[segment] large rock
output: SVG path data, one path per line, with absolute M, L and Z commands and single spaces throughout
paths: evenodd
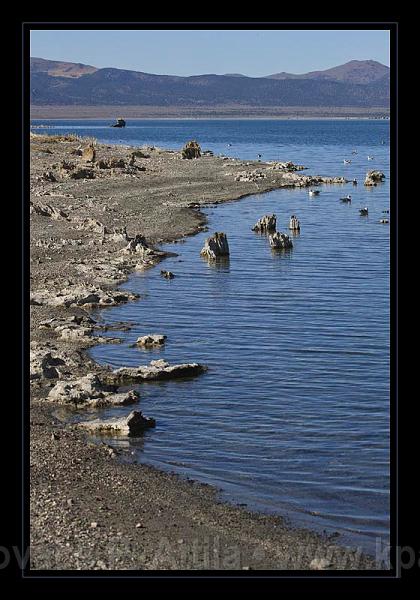
M 254 231 L 262 233 L 271 232 L 276 232 L 276 215 L 274 214 L 272 215 L 266 215 L 260 218 L 252 229 Z
M 290 218 L 289 225 L 289 229 L 293 231 L 300 231 L 300 223 L 296 216 L 294 215 L 293 214 Z
M 76 380 L 60 381 L 52 388 L 48 395 L 48 399 L 53 402 L 80 407 L 89 407 L 98 408 L 113 405 L 119 406 L 132 404 L 138 401 L 139 395 L 136 391 L 132 390 L 128 392 L 120 393 L 115 393 L 115 387 L 104 385 L 95 374 L 89 374 Z
M 77 423 L 77 426 L 82 428 L 90 432 L 96 432 L 101 434 L 116 435 L 121 434 L 131 436 L 136 436 L 140 434 L 146 429 L 155 427 L 156 423 L 155 419 L 143 416 L 140 411 L 132 411 L 128 416 L 117 419 L 95 420 Z
M 269 236 L 269 240 L 270 246 L 274 249 L 285 249 L 292 248 L 293 244 L 291 240 L 288 235 L 280 232 L 277 232 Z
M 275 170 L 282 170 L 290 172 L 305 170 L 307 168 L 302 165 L 297 165 L 290 161 L 286 162 L 282 162 L 274 161 L 275 162 L 270 162 L 270 167 L 268 168 Z
M 215 232 L 214 235 L 206 239 L 205 244 L 200 253 L 203 256 L 210 259 L 215 259 L 220 256 L 229 256 L 229 248 L 227 239 L 226 234 L 222 233 Z
M 187 142 L 182 150 L 182 158 L 185 159 L 192 159 L 199 158 L 201 155 L 201 150 L 200 146 L 197 141 L 192 140 L 192 141 Z
M 46 289 L 33 292 L 30 297 L 30 305 L 62 306 L 67 307 L 74 306 L 83 306 L 89 308 L 108 306 L 112 306 L 139 298 L 137 294 L 120 290 L 103 290 L 99 287 L 78 285 L 79 286 L 71 286 L 58 292 Z
M 158 334 L 148 334 L 150 335 L 143 336 L 138 338 L 133 346 L 151 347 L 149 346 L 160 346 L 164 345 L 165 341 L 166 341 L 167 337 L 166 335 Z
M 172 365 L 163 360 L 154 360 L 148 365 L 141 365 L 137 368 L 125 367 L 120 368 L 112 372 L 110 378 L 113 383 L 122 385 L 126 382 L 135 381 L 133 382 L 149 381 L 173 379 L 185 377 L 192 377 L 204 373 L 207 369 L 207 367 L 198 363 L 188 363 Z
M 383 182 L 385 178 L 385 174 L 382 172 L 376 170 L 372 170 L 367 172 L 366 177 L 364 183 L 365 186 L 375 186 L 379 183 Z

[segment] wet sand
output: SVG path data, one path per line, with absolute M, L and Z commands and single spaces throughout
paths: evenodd
M 341 547 L 336 539 L 289 526 L 282 518 L 258 514 L 220 501 L 216 489 L 133 462 L 130 453 L 111 449 L 108 438 L 92 440 L 65 419 L 70 409 L 48 399 L 48 394 L 58 381 L 71 381 L 91 373 L 105 381 L 109 373 L 91 360 L 84 350 L 101 341 L 101 323 L 91 323 L 92 309 L 131 299 L 115 291 L 134 269 L 150 268 L 163 258 L 152 249 L 161 242 L 174 241 L 207 227 L 199 205 L 229 201 L 286 186 L 312 184 L 303 172 L 291 173 L 268 164 L 206 156 L 196 160 L 182 160 L 180 152 L 143 148 L 144 157 L 130 158 L 133 148 L 96 144 L 95 162 L 89 164 L 79 155 L 88 143 L 84 140 L 31 135 L 31 238 L 30 242 L 31 300 L 31 397 L 30 420 L 31 502 L 31 569 L 114 570 L 136 569 L 155 570 L 216 570 L 375 569 L 374 561 L 358 552 Z M 126 252 L 127 245 L 138 234 L 151 249 L 147 256 Z M 112 168 L 99 168 L 98 162 L 115 159 Z M 141 400 L 132 408 L 142 411 Z M 244 172 L 243 181 L 236 180 Z

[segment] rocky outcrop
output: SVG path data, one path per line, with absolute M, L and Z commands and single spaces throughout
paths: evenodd
M 112 158 L 99 160 L 97 164 L 97 165 L 99 169 L 107 169 L 122 168 L 126 168 L 127 164 L 125 160 L 122 158 L 110 157 Z
M 130 239 L 127 246 L 122 250 L 123 254 L 133 255 L 141 261 L 145 263 L 152 263 L 157 262 L 166 255 L 166 253 L 154 249 L 149 246 L 146 242 L 144 237 L 140 235 L 136 235 L 134 238 Z
M 55 220 L 63 219 L 68 220 L 68 214 L 61 210 L 53 207 L 47 204 L 40 203 L 36 204 L 30 200 L 30 214 L 37 214 L 43 216 L 49 217 Z
M 264 179 L 268 176 L 262 171 L 257 169 L 256 170 L 250 171 L 244 171 L 237 173 L 235 177 L 235 181 L 242 182 L 255 182 L 262 179 Z
M 290 218 L 289 225 L 289 229 L 293 231 L 300 231 L 300 223 L 296 216 L 294 215 L 293 214 Z
M 113 371 L 109 377 L 111 382 L 118 385 L 123 385 L 128 382 L 137 382 L 163 380 L 197 376 L 205 372 L 207 367 L 198 363 L 188 363 L 172 365 L 163 360 L 154 360 L 148 365 L 141 365 L 137 368 L 123 367 Z
M 215 232 L 214 235 L 206 239 L 204 246 L 200 252 L 201 256 L 205 257 L 209 259 L 215 259 L 220 256 L 229 256 L 229 248 L 227 238 L 225 233 L 221 233 Z
M 253 231 L 262 233 L 271 232 L 276 232 L 276 215 L 274 214 L 272 215 L 266 215 L 260 218 L 252 229 Z
M 197 141 L 192 140 L 192 141 L 187 142 L 182 150 L 181 155 L 183 159 L 195 159 L 200 157 L 201 155 L 201 150 L 200 146 Z
M 376 170 L 372 170 L 367 172 L 364 183 L 365 186 L 375 186 L 379 183 L 382 183 L 385 178 L 385 174 L 382 172 Z
M 269 168 L 275 170 L 282 170 L 290 172 L 305 170 L 307 168 L 302 165 L 297 165 L 290 161 L 286 162 L 280 162 L 277 161 L 273 162 L 268 164 L 270 164 Z
M 30 355 L 30 380 L 49 379 L 59 378 L 61 375 L 60 367 L 62 367 L 66 364 L 64 359 L 58 356 L 53 356 L 53 353 L 48 349 L 40 347 L 31 348 Z
M 152 334 L 144 336 L 138 338 L 133 346 L 151 347 L 158 346 L 162 346 L 165 342 L 168 336 L 160 334 Z
M 280 232 L 277 232 L 269 236 L 269 240 L 270 246 L 274 249 L 285 249 L 292 248 L 293 244 L 288 235 Z
M 109 406 L 120 406 L 132 404 L 138 401 L 139 395 L 136 391 L 132 390 L 128 392 L 120 393 L 115 393 L 115 387 L 102 384 L 97 375 L 93 374 L 89 374 L 85 376 L 75 380 L 57 382 L 48 395 L 48 400 L 56 403 L 81 407 L 99 408 Z
M 140 411 L 132 411 L 128 416 L 117 419 L 100 419 L 82 422 L 78 423 L 77 426 L 92 433 L 98 433 L 104 435 L 118 435 L 137 436 L 143 432 L 146 429 L 155 427 L 156 423 L 155 419 L 149 417 L 145 417 Z
M 62 306 L 66 307 L 75 306 L 82 306 L 90 308 L 105 306 L 112 306 L 138 298 L 137 294 L 120 290 L 103 290 L 100 288 L 91 286 L 75 285 L 64 289 L 59 292 L 51 290 L 39 290 L 31 294 L 30 300 L 30 304 L 37 306 L 43 305 L 50 306 Z
M 38 383 L 45 379 L 63 379 L 68 377 L 72 369 L 77 369 L 82 367 L 86 360 L 82 353 L 77 350 L 68 351 L 48 342 L 43 344 L 33 341 L 30 344 L 30 379 L 31 383 Z

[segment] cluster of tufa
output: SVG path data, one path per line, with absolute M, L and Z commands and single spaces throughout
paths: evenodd
M 192 140 L 192 141 L 187 142 L 182 150 L 181 154 L 183 159 L 193 159 L 200 158 L 201 156 L 201 148 L 197 141 Z

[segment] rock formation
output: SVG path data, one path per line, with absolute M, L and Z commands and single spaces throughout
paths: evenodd
M 215 259 L 220 256 L 229 256 L 229 248 L 227 238 L 225 234 L 216 232 L 214 235 L 206 239 L 204 246 L 199 254 L 209 259 Z
M 366 177 L 364 183 L 365 186 L 375 186 L 379 183 L 383 182 L 385 178 L 385 174 L 382 172 L 376 170 L 372 170 L 367 172 Z
M 144 336 L 138 338 L 133 346 L 141 346 L 145 347 L 156 346 L 162 346 L 165 342 L 168 336 L 160 334 L 152 334 Z
M 96 432 L 102 434 L 107 434 L 111 435 L 120 434 L 131 436 L 136 436 L 140 434 L 146 429 L 155 427 L 156 423 L 155 419 L 149 417 L 145 417 L 140 411 L 132 411 L 128 416 L 117 419 L 100 419 L 81 422 L 76 425 L 90 432 Z
M 49 379 L 59 378 L 61 375 L 60 367 L 65 366 L 65 360 L 58 356 L 53 356 L 50 350 L 39 347 L 31 348 L 30 357 L 30 379 L 31 381 L 44 378 Z
M 196 376 L 203 373 L 207 370 L 206 366 L 196 363 L 187 363 L 175 365 L 171 365 L 163 360 L 154 360 L 148 365 L 141 365 L 137 368 L 123 367 L 113 371 L 109 378 L 113 384 L 122 385 L 128 382 L 136 382 L 162 380 Z
M 165 256 L 165 253 L 155 250 L 148 245 L 143 236 L 137 234 L 135 237 L 130 239 L 128 245 L 121 251 L 125 254 L 136 255 L 139 259 L 145 261 L 154 258 L 159 258 Z
M 82 306 L 90 308 L 105 306 L 112 306 L 138 298 L 137 294 L 120 290 L 103 290 L 100 288 L 92 286 L 75 285 L 64 289 L 59 292 L 46 289 L 33 292 L 30 297 L 30 305 L 62 306 L 66 307 L 75 306 Z
M 200 157 L 201 155 L 201 150 L 200 146 L 196 141 L 192 140 L 192 141 L 187 142 L 182 150 L 182 158 L 185 159 L 195 159 Z
M 49 217 L 55 220 L 63 219 L 68 220 L 68 214 L 61 210 L 53 207 L 47 204 L 40 203 L 36 204 L 30 201 L 30 214 L 36 214 Z
M 293 244 L 288 235 L 280 232 L 277 232 L 269 236 L 269 240 L 270 246 L 274 249 L 285 249 L 292 248 Z
M 260 218 L 252 229 L 254 231 L 262 233 L 271 232 L 276 232 L 276 215 L 274 214 L 272 215 L 266 215 Z
M 235 181 L 242 182 L 255 182 L 262 179 L 264 179 L 268 176 L 262 171 L 257 169 L 256 170 L 250 171 L 244 171 L 237 173 L 235 177 Z
M 289 225 L 289 229 L 293 231 L 300 231 L 300 223 L 296 216 L 294 215 L 293 214 L 290 218 Z
M 102 384 L 96 374 L 89 374 L 85 376 L 75 380 L 58 381 L 48 394 L 48 400 L 62 404 L 77 406 L 78 408 L 83 407 L 87 407 L 98 408 L 108 406 L 120 406 L 132 404 L 138 401 L 139 395 L 136 391 L 132 390 L 124 393 L 115 393 L 115 387 Z

